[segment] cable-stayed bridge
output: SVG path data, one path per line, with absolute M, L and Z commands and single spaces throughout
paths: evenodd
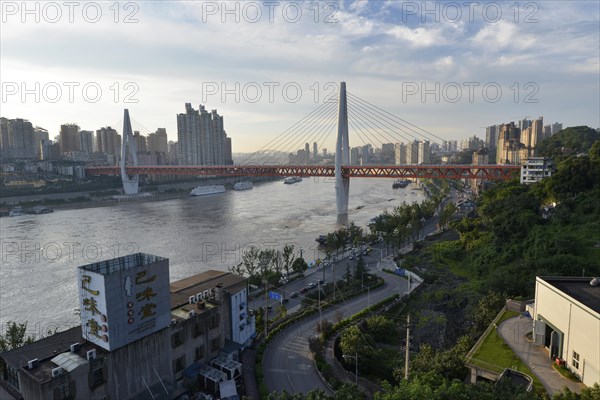
M 139 175 L 183 175 L 203 177 L 286 177 L 290 176 L 311 177 L 334 177 L 335 181 L 338 221 L 346 221 L 348 206 L 349 182 L 351 177 L 374 178 L 413 178 L 504 180 L 511 179 L 521 167 L 513 165 L 428 165 L 428 158 L 421 156 L 417 159 L 417 154 L 425 154 L 412 148 L 416 142 L 443 141 L 440 137 L 384 110 L 346 91 L 346 83 L 341 82 L 338 99 L 326 101 L 237 165 L 225 166 L 197 165 L 178 165 L 142 166 L 138 165 L 129 112 L 125 110 L 123 121 L 123 132 L 120 167 L 90 167 L 85 170 L 88 175 L 122 175 L 125 194 L 137 194 Z M 366 148 L 379 145 L 383 150 L 384 144 L 408 143 L 404 156 L 390 160 L 383 160 L 388 164 L 401 165 L 352 165 L 349 138 L 349 128 Z M 337 131 L 334 165 L 318 165 L 315 154 L 311 159 L 308 144 L 313 143 L 320 149 L 334 131 Z M 280 154 L 290 154 L 289 163 L 281 163 Z M 128 159 L 132 161 L 129 166 L 125 163 Z M 128 149 L 131 157 L 126 157 Z

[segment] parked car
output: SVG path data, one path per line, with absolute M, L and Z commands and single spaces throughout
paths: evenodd
M 312 288 L 316 287 L 316 283 L 312 282 L 308 284 L 308 289 L 312 289 Z
M 285 304 L 289 302 L 289 299 L 287 298 L 285 298 L 282 300 L 282 304 Z
M 295 291 L 291 293 L 290 298 L 294 298 L 298 296 L 298 292 L 295 292 Z
M 302 294 L 306 293 L 307 291 L 308 293 L 309 288 L 307 287 L 305 287 L 299 290 L 301 291 L 298 291 Z

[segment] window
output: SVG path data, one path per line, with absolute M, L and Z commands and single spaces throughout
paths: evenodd
M 183 329 L 178 331 L 172 334 L 171 338 L 172 344 L 172 348 L 175 348 L 183 344 L 185 340 L 184 333 Z
M 573 352 L 572 365 L 575 369 L 579 369 L 579 365 L 580 357 L 578 353 L 574 351 Z
M 214 329 L 218 327 L 219 326 L 220 318 L 219 314 L 217 314 L 210 317 L 210 322 L 209 329 Z
M 219 348 L 220 341 L 218 337 L 216 338 L 214 338 L 211 342 L 211 352 L 217 351 Z
M 54 391 L 55 397 L 54 395 L 55 400 L 65 400 L 70 399 L 71 394 L 70 391 L 70 387 L 69 382 L 67 382 L 60 385 L 54 389 Z
M 204 346 L 200 346 L 195 348 L 195 361 L 201 360 L 204 356 Z
M 89 387 L 93 389 L 100 385 L 104 384 L 104 359 L 97 359 L 90 362 Z
M 185 365 L 185 354 L 184 354 L 173 361 L 173 369 L 174 373 L 177 373 L 184 369 Z
M 8 383 L 14 388 L 18 390 L 19 390 L 18 372 L 15 368 L 9 365 L 5 365 L 6 367 L 5 378 Z
M 203 333 L 203 329 L 202 324 L 198 322 L 199 323 L 194 324 L 192 331 L 193 338 L 195 338 L 202 335 Z

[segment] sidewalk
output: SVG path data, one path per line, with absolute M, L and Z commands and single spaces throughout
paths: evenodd
M 255 370 L 256 364 L 256 350 L 253 348 L 246 348 L 242 353 L 242 361 L 243 377 L 246 394 L 246 397 L 256 400 L 260 399 L 258 388 L 256 380 L 256 374 Z
M 536 345 L 524 338 L 527 333 L 532 331 L 532 320 L 522 316 L 506 319 L 499 325 L 497 330 L 500 336 L 532 371 L 542 383 L 550 396 L 563 391 L 566 386 L 573 392 L 580 393 L 584 385 L 580 383 L 573 382 L 565 378 L 552 367 L 552 362 L 542 347 Z

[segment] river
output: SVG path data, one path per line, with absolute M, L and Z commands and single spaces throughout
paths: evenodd
M 77 266 L 141 251 L 169 258 L 171 282 L 210 269 L 227 271 L 230 266 L 239 263 L 244 249 L 251 245 L 281 248 L 288 242 L 302 249 L 304 258 L 310 261 L 323 256 L 316 246 L 315 237 L 337 229 L 333 178 L 305 178 L 302 182 L 286 186 L 280 181 L 255 184 L 253 190 L 228 192 L 222 194 L 157 201 L 115 204 L 115 206 L 56 211 L 50 214 L 0 218 L 1 265 L 0 272 L 0 328 L 3 332 L 7 321 L 28 322 L 30 332 L 38 336 L 55 329 L 62 330 L 79 323 L 75 310 L 78 306 L 76 275 Z M 350 183 L 349 220 L 364 228 L 371 218 L 402 203 L 423 200 L 423 191 L 412 191 L 413 184 L 405 189 L 392 189 L 392 180 L 377 178 L 353 178 Z

